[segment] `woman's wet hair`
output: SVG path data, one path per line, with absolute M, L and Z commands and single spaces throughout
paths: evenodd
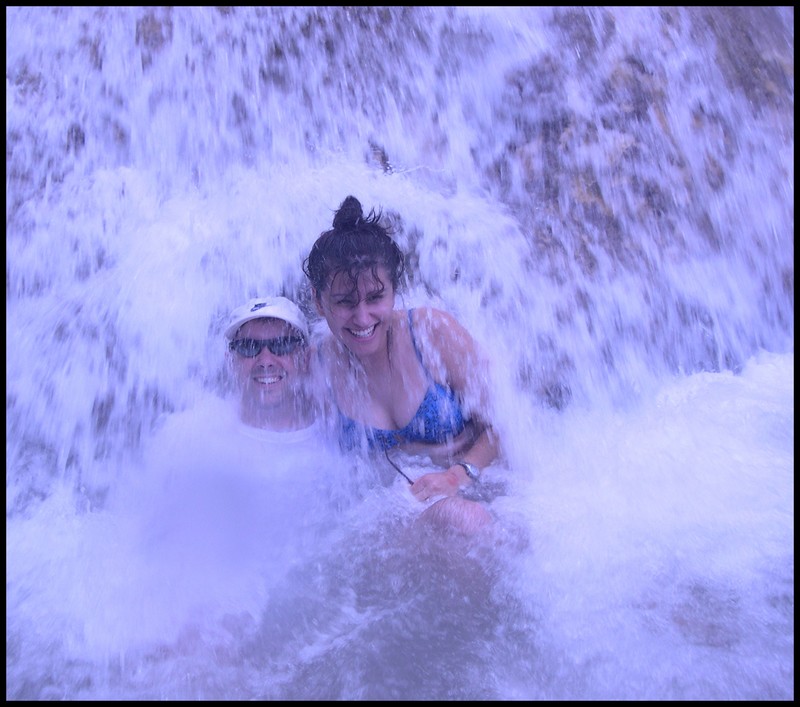
M 405 267 L 404 256 L 392 237 L 390 229 L 381 223 L 382 212 L 371 209 L 365 217 L 360 201 L 351 195 L 345 198 L 334 215 L 331 229 L 325 231 L 318 237 L 303 265 L 304 271 L 319 298 L 324 290 L 330 286 L 336 276 L 344 274 L 356 292 L 359 273 L 369 270 L 377 280 L 377 268 L 383 266 L 387 269 L 393 288 L 398 290 Z

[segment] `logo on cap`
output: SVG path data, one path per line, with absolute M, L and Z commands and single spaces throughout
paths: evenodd
M 266 302 L 259 302 L 261 303 L 256 303 L 249 311 L 254 312 L 268 305 L 267 304 Z

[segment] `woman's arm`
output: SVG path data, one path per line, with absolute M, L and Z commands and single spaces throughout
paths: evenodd
M 454 495 L 459 488 L 473 483 L 465 468 L 457 462 L 466 462 L 481 470 L 493 462 L 500 454 L 500 442 L 491 424 L 492 414 L 489 365 L 470 333 L 450 314 L 434 308 L 421 308 L 414 311 L 414 326 L 425 364 L 437 380 L 444 381 L 453 389 L 464 407 L 465 418 L 471 419 L 471 426 L 447 445 L 427 445 L 428 450 L 420 449 L 421 453 L 427 454 L 434 462 L 446 467 L 443 471 L 424 475 L 411 486 L 412 493 L 422 501 L 439 494 Z M 414 453 L 407 446 L 405 450 Z

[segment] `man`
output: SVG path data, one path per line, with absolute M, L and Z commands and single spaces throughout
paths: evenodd
M 257 625 L 269 594 L 285 583 L 293 568 L 322 549 L 348 500 L 346 481 L 349 475 L 337 447 L 328 444 L 306 384 L 309 359 L 309 329 L 299 307 L 284 297 L 256 298 L 230 312 L 222 328 L 220 359 L 225 361 L 226 395 L 206 391 L 187 408 L 165 416 L 157 432 L 147 442 L 140 459 L 132 459 L 108 504 L 110 527 L 100 554 L 99 566 L 124 567 L 124 572 L 95 572 L 88 592 L 99 600 L 98 623 L 142 646 L 163 645 L 165 650 L 184 652 L 206 650 L 223 655 Z
M 309 331 L 305 316 L 292 301 L 284 297 L 254 298 L 232 311 L 228 317 L 223 332 L 226 340 L 225 371 L 234 397 L 225 399 L 215 395 L 208 395 L 187 411 L 171 415 L 165 422 L 150 450 L 151 460 L 169 475 L 187 476 L 194 481 L 206 475 L 217 479 L 227 475 L 242 475 L 246 469 L 263 481 L 274 480 L 286 473 L 300 474 L 299 467 L 331 452 L 325 444 L 317 407 L 309 389 Z
M 259 565 L 278 575 L 294 560 L 315 545 L 340 500 L 347 474 L 337 447 L 327 444 L 314 398 L 309 389 L 309 329 L 303 312 L 286 297 L 254 298 L 231 312 L 223 330 L 226 341 L 226 370 L 233 396 L 226 399 L 210 394 L 187 410 L 168 417 L 147 452 L 146 467 L 158 497 L 149 534 L 165 549 L 165 556 L 179 557 L 183 566 L 194 559 L 196 566 L 218 567 Z
M 231 312 L 224 334 L 229 341 L 229 364 L 240 394 L 239 413 L 242 422 L 254 428 L 284 432 L 302 430 L 317 435 L 319 430 L 313 429 L 317 418 L 317 409 L 306 387 L 309 360 L 308 329 L 305 318 L 297 305 L 283 297 L 253 299 Z

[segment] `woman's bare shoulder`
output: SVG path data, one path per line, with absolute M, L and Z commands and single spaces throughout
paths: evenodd
M 455 316 L 445 310 L 428 306 L 424 306 L 413 309 L 412 318 L 415 333 L 419 333 L 420 337 L 435 344 L 439 348 L 446 348 L 452 346 L 459 348 L 467 343 L 471 344 L 471 337 L 468 331 Z
M 425 329 L 432 333 L 443 329 L 447 330 L 453 328 L 464 329 L 455 317 L 447 311 L 435 307 L 427 306 L 420 306 L 412 310 L 412 319 L 415 330 L 420 328 Z

